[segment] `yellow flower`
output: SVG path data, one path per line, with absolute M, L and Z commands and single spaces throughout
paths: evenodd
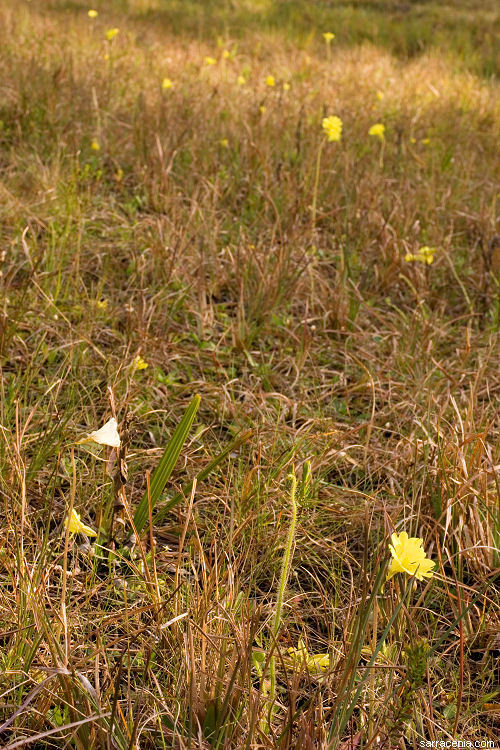
M 137 355 L 134 359 L 132 363 L 132 367 L 133 371 L 144 370 L 144 369 L 148 368 L 149 364 L 139 355 Z
M 88 13 L 88 17 L 94 19 L 92 18 L 96 18 L 98 15 L 98 14 L 97 10 L 93 9 L 89 9 Z
M 263 105 L 262 104 L 259 108 L 260 113 L 263 115 L 266 111 L 266 107 Z
M 410 143 L 413 144 L 417 143 L 416 142 L 416 139 L 413 137 L 410 138 Z
M 220 146 L 221 146 L 224 148 L 228 148 L 229 146 L 229 142 L 227 138 L 224 138 L 219 141 Z
M 95 151 L 99 151 L 100 150 L 100 146 L 99 142 L 95 139 L 93 139 L 91 143 L 91 149 Z
M 422 581 L 424 577 L 429 578 L 433 576 L 432 570 L 435 566 L 435 562 L 427 558 L 423 546 L 423 540 L 420 538 L 409 538 L 407 532 L 402 532 L 399 535 L 394 532 L 391 536 L 392 544 L 388 544 L 392 558 L 386 580 L 390 580 L 394 575 L 401 572 L 406 573 L 411 576 L 415 575 L 416 579 Z
M 423 263 L 427 265 L 431 265 L 434 260 L 434 256 L 438 249 L 434 247 L 422 246 L 416 254 L 408 253 L 405 256 L 405 262 L 411 262 L 415 261 Z
M 222 53 L 222 58 L 224 59 L 228 59 L 230 56 L 230 52 L 228 50 L 224 50 Z
M 114 174 L 114 178 L 116 182 L 121 182 L 123 178 L 124 174 L 123 170 L 120 168 L 118 168 L 116 172 Z
M 104 299 L 100 299 L 96 300 L 96 305 L 99 310 L 106 310 L 108 307 L 108 300 Z
M 379 91 L 377 91 L 376 94 L 377 99 L 380 101 L 384 98 L 384 96 L 383 92 Z
M 169 89 L 173 87 L 173 82 L 168 78 L 164 78 L 162 81 L 162 89 L 165 90 Z
M 120 29 L 116 28 L 111 28 L 106 31 L 106 38 L 108 41 L 112 41 L 118 34 Z
M 246 80 L 243 75 L 239 75 L 237 78 L 237 81 L 238 85 L 244 85 L 246 82 Z
M 215 58 L 208 56 L 206 56 L 205 59 L 205 63 L 208 65 L 215 65 L 217 61 L 216 60 Z
M 385 138 L 385 125 L 381 123 L 376 123 L 370 127 L 368 133 L 370 136 L 374 136 L 378 137 L 382 142 Z
M 275 80 L 274 76 L 270 75 L 268 75 L 265 82 L 267 86 L 271 87 L 275 86 Z
M 330 116 L 322 119 L 322 126 L 325 133 L 327 135 L 328 141 L 332 142 L 340 140 L 342 131 L 342 120 L 337 116 Z
M 330 658 L 328 653 L 322 653 L 313 655 L 308 652 L 302 639 L 299 639 L 298 648 L 289 648 L 288 653 L 291 659 L 293 668 L 297 671 L 299 671 L 305 667 L 310 674 L 320 674 L 327 671 L 330 667 Z
M 421 143 L 425 145 L 429 145 L 430 143 L 430 137 L 429 139 L 428 137 L 421 140 Z
M 72 509 L 72 512 L 69 518 L 66 519 L 66 525 L 69 529 L 70 534 L 82 533 L 87 535 L 93 537 L 97 536 L 97 532 L 90 527 L 85 524 L 80 520 L 80 516 L 75 509 Z
M 327 44 L 330 44 L 333 39 L 335 38 L 335 34 L 331 32 L 326 32 L 322 34 L 324 39 Z
M 286 91 L 290 90 L 290 84 L 288 82 L 284 82 L 283 85 L 283 90 Z
M 119 447 L 121 443 L 119 434 L 117 428 L 117 422 L 115 418 L 111 418 L 98 430 L 94 431 L 87 436 L 76 443 L 77 445 L 92 442 L 113 447 Z

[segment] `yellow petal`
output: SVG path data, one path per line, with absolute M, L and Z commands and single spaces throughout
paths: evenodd
M 80 515 L 73 509 L 70 517 L 67 519 L 66 523 L 69 528 L 69 532 L 72 534 L 81 533 L 94 537 L 97 536 L 97 532 L 90 527 L 83 523 L 80 519 Z

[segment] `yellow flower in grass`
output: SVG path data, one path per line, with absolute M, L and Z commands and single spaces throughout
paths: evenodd
M 267 86 L 272 87 L 274 87 L 276 82 L 274 76 L 270 75 L 268 75 L 265 82 Z
M 328 653 L 312 654 L 308 652 L 302 639 L 299 639 L 298 648 L 289 648 L 288 653 L 291 659 L 294 670 L 299 671 L 305 668 L 311 674 L 321 674 L 329 670 L 330 666 L 330 658 Z
M 93 9 L 89 9 L 88 13 L 88 17 L 92 19 L 96 18 L 98 15 L 98 14 L 97 10 Z
M 383 100 L 384 96 L 383 92 L 379 91 L 376 92 L 376 97 L 379 101 Z
M 290 90 L 290 85 L 289 83 L 285 81 L 283 84 L 283 90 L 286 91 Z
M 408 253 L 405 256 L 405 262 L 420 262 L 427 265 L 431 265 L 434 261 L 434 256 L 437 251 L 437 247 L 422 246 L 416 254 Z
M 148 368 L 149 364 L 139 355 L 137 355 L 132 362 L 132 367 L 133 371 L 143 370 L 147 368 Z
M 100 146 L 99 142 L 95 139 L 93 139 L 91 143 L 91 149 L 95 151 L 99 151 L 100 150 Z
M 325 32 L 324 34 L 323 32 L 323 37 L 326 43 L 329 44 L 330 44 L 335 37 L 335 34 L 331 32 Z
M 230 52 L 227 50 L 223 50 L 222 54 L 222 58 L 225 59 L 229 59 L 230 57 Z
M 244 85 L 246 82 L 246 80 L 244 76 L 243 75 L 239 75 L 237 78 L 237 81 L 238 85 Z
M 368 135 L 378 137 L 382 142 L 385 138 L 385 125 L 382 123 L 376 123 L 369 128 Z
M 85 524 L 81 521 L 80 516 L 74 508 L 71 514 L 66 520 L 66 525 L 69 529 L 70 534 L 82 533 L 88 536 L 93 537 L 97 537 L 97 532 L 90 527 Z
M 116 28 L 111 28 L 106 31 L 106 38 L 108 41 L 112 41 L 118 34 L 119 33 L 119 29 L 115 27 Z
M 162 88 L 163 90 L 167 90 L 173 87 L 173 83 L 171 79 L 167 78 L 164 78 L 162 81 Z
M 112 447 L 119 447 L 121 443 L 119 434 L 117 428 L 117 422 L 115 418 L 111 418 L 100 429 L 92 432 L 87 437 L 77 441 L 76 445 L 83 444 L 91 442 Z
M 224 148 L 228 148 L 229 146 L 229 140 L 226 138 L 224 138 L 219 141 L 219 145 Z
M 208 56 L 206 56 L 205 59 L 205 64 L 211 66 L 211 65 L 215 65 L 217 61 L 215 58 Z
M 322 119 L 322 126 L 323 130 L 327 136 L 329 142 L 340 141 L 342 130 L 342 120 L 337 116 L 330 116 Z
M 423 540 L 420 538 L 409 538 L 407 532 L 402 532 L 399 535 L 395 533 L 391 535 L 392 544 L 388 544 L 392 557 L 386 580 L 390 580 L 396 573 L 405 573 L 411 576 L 415 575 L 416 579 L 421 581 L 425 578 L 429 578 L 433 576 L 432 570 L 435 566 L 435 562 L 427 558 L 423 546 Z

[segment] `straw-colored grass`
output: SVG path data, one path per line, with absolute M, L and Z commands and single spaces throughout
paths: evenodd
M 2 641 L 0 740 L 3 746 L 101 748 L 404 748 L 438 740 L 496 741 L 498 737 L 499 419 L 500 232 L 497 207 L 499 111 L 494 38 L 498 15 L 494 2 L 426 3 L 206 2 L 108 0 L 93 20 L 82 1 L 4 1 L 0 8 L 0 386 L 0 491 L 0 630 Z M 385 584 L 390 533 L 404 531 L 422 538 L 427 555 L 436 562 L 434 577 L 420 582 L 399 574 Z M 148 480 L 196 393 L 202 400 L 166 488 L 149 514 Z M 116 415 L 122 440 L 119 456 L 109 447 L 75 443 Z M 66 534 L 64 522 L 72 506 L 99 537 Z M 341 141 L 325 143 L 321 120 L 332 114 L 343 120 Z M 404 260 L 426 246 L 436 248 L 433 264 Z M 367 134 L 376 122 L 385 125 L 384 139 Z M 290 501 L 290 475 L 297 481 L 297 509 Z M 314 670 L 314 654 L 322 654 L 327 670 Z M 321 36 L 326 30 L 337 34 L 328 46 Z M 134 512 L 142 523 L 132 538 Z M 150 500 L 161 493 L 153 478 Z

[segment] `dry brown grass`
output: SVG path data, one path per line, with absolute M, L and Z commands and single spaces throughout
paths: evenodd
M 35 2 L 22 6 L 7 0 L 0 10 L 0 202 L 2 263 L 0 460 L 2 497 L 0 618 L 3 647 L 1 737 L 6 747 L 150 748 L 169 747 L 301 747 L 413 746 L 424 739 L 495 740 L 498 735 L 498 440 L 498 128 L 497 87 L 431 49 L 416 59 L 402 59 L 373 44 L 348 46 L 339 28 L 330 63 L 320 40 L 305 42 L 302 28 L 239 28 L 231 15 L 219 46 L 194 30 L 196 4 L 186 4 L 186 35 L 173 34 L 177 10 L 134 2 L 123 16 L 118 1 L 90 22 L 85 5 Z M 134 510 L 146 488 L 146 469 L 152 470 L 194 393 L 202 395 L 198 416 L 166 492 L 170 497 L 245 429 L 253 433 L 215 472 L 154 526 L 155 545 L 147 529 L 133 550 L 121 545 L 131 530 L 126 513 L 113 541 L 102 531 L 97 547 L 77 537 L 66 547 L 62 528 L 70 497 L 90 525 L 113 503 L 113 461 L 107 452 L 77 450 L 72 465 L 70 443 L 109 418 L 114 404 L 123 432 L 127 413 L 133 415 L 125 499 Z M 388 556 L 387 538 L 394 529 L 422 536 L 438 571 L 433 581 L 417 584 L 383 640 L 379 640 L 403 596 L 405 581 L 394 580 L 374 602 L 370 597 Z M 271 626 L 290 515 L 288 473 L 300 475 L 306 459 L 312 463 L 312 484 L 300 503 L 293 562 L 279 636 L 273 650 Z M 315 228 L 310 222 L 322 116 L 337 113 L 345 123 L 342 140 L 323 149 Z M 302 637 L 312 653 L 331 651 L 331 671 L 321 678 L 290 667 L 286 652 Z M 404 262 L 424 244 L 438 247 L 433 266 Z M 275 655 L 278 672 L 277 705 L 270 709 L 267 666 Z M 387 125 L 385 147 L 366 133 L 375 121 Z M 357 684 L 369 674 L 350 717 L 346 718 Z M 131 363 L 139 353 L 150 367 L 134 373 Z M 433 647 L 421 672 L 422 637 Z M 121 27 L 112 44 L 104 40 L 105 30 Z M 374 668 L 364 669 L 378 642 Z M 175 85 L 161 91 L 166 75 Z

